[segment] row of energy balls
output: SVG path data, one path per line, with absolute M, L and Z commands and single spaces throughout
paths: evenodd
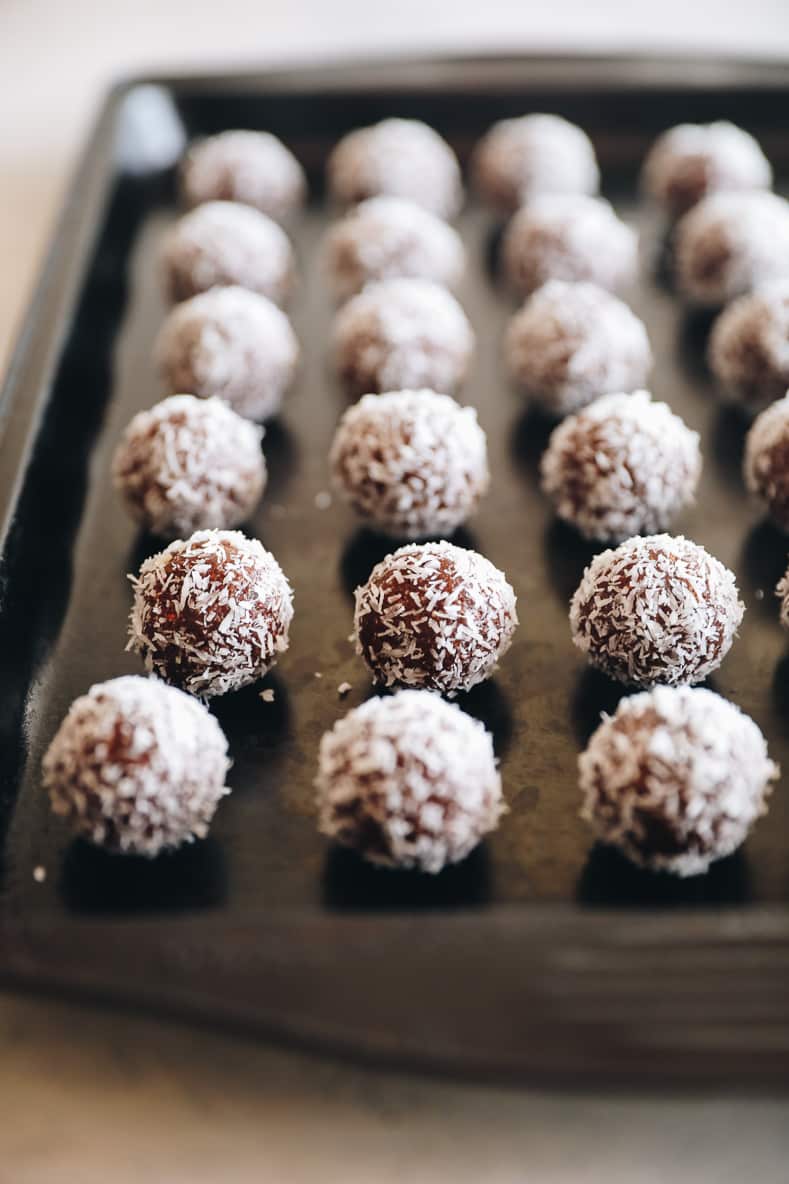
M 733 705 L 708 691 L 688 689 L 718 666 L 733 640 L 743 612 L 732 574 L 693 542 L 656 533 L 693 497 L 701 466 L 697 435 L 642 389 L 652 358 L 644 324 L 613 294 L 636 270 L 637 239 L 596 194 L 600 176 L 591 143 L 581 130 L 555 116 L 533 115 L 496 124 L 478 146 L 472 167 L 479 190 L 497 209 L 514 212 L 503 239 L 502 266 L 513 288 L 529 298 L 508 329 L 507 352 L 512 376 L 528 395 L 560 418 L 542 464 L 543 485 L 561 515 L 591 539 L 626 541 L 592 561 L 571 603 L 572 638 L 598 667 L 629 685 L 656 689 L 630 698 L 597 730 L 579 763 L 585 815 L 601 838 L 616 843 L 636 862 L 689 875 L 741 843 L 777 775 L 757 726 Z M 135 583 L 130 643 L 158 679 L 121 678 L 95 687 L 72 706 L 44 761 L 53 806 L 93 842 L 149 855 L 204 833 L 224 788 L 228 748 L 218 725 L 199 701 L 256 681 L 287 646 L 293 599 L 285 575 L 259 542 L 230 529 L 249 515 L 266 485 L 257 422 L 276 413 L 295 370 L 299 348 L 281 304 L 295 275 L 290 242 L 278 223 L 305 198 L 304 174 L 287 148 L 267 133 L 231 132 L 204 141 L 191 150 L 182 172 L 184 197 L 193 208 L 170 232 L 162 250 L 166 283 L 175 302 L 156 347 L 164 382 L 176 394 L 133 419 L 115 456 L 114 477 L 133 515 L 155 533 L 177 540 L 143 564 Z M 457 160 L 437 133 L 415 121 L 391 120 L 347 135 L 329 159 L 329 189 L 349 211 L 328 233 L 324 261 L 341 307 L 333 330 L 336 367 L 351 392 L 365 396 L 342 417 L 330 454 L 335 484 L 373 525 L 397 538 L 447 536 L 472 512 L 488 484 L 485 438 L 474 413 L 449 397 L 463 379 L 473 347 L 473 331 L 448 289 L 463 271 L 463 244 L 448 223 L 463 195 Z M 379 684 L 410 688 L 363 704 L 340 721 L 321 743 L 318 783 L 322 829 L 377 862 L 435 870 L 464 856 L 497 822 L 504 806 L 490 738 L 482 726 L 443 699 L 490 676 L 517 626 L 514 595 L 504 576 L 480 555 L 445 542 L 406 545 L 378 565 L 356 596 L 355 631 L 358 649 Z M 673 216 L 692 207 L 675 228 L 677 286 L 690 300 L 718 302 L 758 286 L 784 256 L 789 277 L 789 206 L 769 193 L 770 167 L 752 138 L 729 124 L 677 128 L 660 138 L 644 168 L 646 186 Z M 726 383 L 749 400 L 769 397 L 780 361 L 766 350 L 765 313 L 734 321 L 752 334 L 739 351 L 719 345 L 738 305 L 731 306 L 713 336 L 712 363 Z M 769 476 L 777 438 L 756 425 L 749 443 L 748 477 L 780 519 L 782 503 Z M 785 306 L 768 290 L 758 296 L 775 315 Z

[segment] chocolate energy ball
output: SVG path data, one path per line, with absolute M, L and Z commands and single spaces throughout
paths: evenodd
M 334 484 L 355 509 L 377 529 L 394 537 L 411 538 L 445 535 L 455 530 L 474 510 L 489 484 L 486 438 L 473 408 L 459 406 L 451 397 L 426 390 L 366 395 L 343 414 L 329 455 Z
M 553 500 L 558 516 L 575 527 L 588 539 L 621 541 L 639 533 L 652 533 L 665 529 L 677 513 L 693 501 L 701 469 L 699 438 L 665 403 L 652 403 L 650 393 L 642 390 L 634 393 L 602 396 L 577 413 L 567 418 L 555 429 L 541 463 L 542 489 Z
M 278 563 L 259 541 L 247 538 L 241 532 L 206 530 L 175 542 L 143 563 L 137 577 L 133 578 L 134 602 L 130 618 L 128 648 L 142 655 L 147 670 L 192 694 L 206 698 L 237 690 L 261 678 L 288 647 L 288 635 L 293 613 L 291 588 Z
M 652 356 L 645 326 L 625 303 L 594 283 L 553 280 L 540 287 L 510 321 L 505 344 L 506 359 L 511 378 L 527 397 L 540 405 L 548 414 L 560 417 L 581 407 L 600 395 L 633 390 L 643 385 L 651 368 Z
M 179 219 L 166 233 L 161 246 L 161 264 L 166 292 L 173 302 L 182 301 L 210 289 L 237 285 L 266 297 L 278 304 L 284 303 L 290 292 L 294 276 L 293 252 L 288 237 L 277 223 L 256 209 L 235 202 L 211 201 L 199 206 Z
M 276 415 L 295 374 L 299 356 L 299 346 L 287 316 L 264 296 L 239 288 L 230 287 L 213 290 L 194 297 L 172 309 L 161 328 L 155 349 L 155 357 L 167 393 L 187 392 L 201 398 L 220 397 L 239 414 L 260 421 Z
M 412 201 L 390 196 L 380 196 L 366 200 L 351 210 L 328 231 L 325 242 L 325 266 L 336 297 L 344 301 L 363 288 L 368 282 L 402 277 L 423 278 L 450 287 L 458 283 L 464 267 L 465 253 L 460 235 L 442 220 Z
M 675 230 L 675 268 L 677 289 L 689 303 L 715 308 L 742 294 L 777 280 L 789 278 L 789 202 L 770 192 L 716 193 L 702 200 L 680 219 Z
M 700 546 L 682 537 L 663 534 L 629 539 L 614 550 L 607 550 L 596 556 L 586 570 L 571 603 L 570 620 L 573 642 L 599 670 L 628 685 L 648 688 L 660 683 L 673 686 L 700 683 L 720 665 L 731 645 L 744 613 L 733 573 Z
M 491 737 L 481 723 L 427 691 L 405 690 L 388 697 L 371 699 L 347 714 L 321 740 L 317 780 L 320 831 L 356 851 L 373 864 L 436 873 L 466 857 L 487 832 L 494 830 L 505 807 Z
M 333 198 L 343 205 L 351 205 L 378 195 L 387 195 L 409 199 L 442 218 L 451 218 L 459 211 L 463 196 L 460 170 L 455 154 L 443 138 L 425 123 L 415 120 L 390 118 L 371 126 L 355 130 L 341 139 L 330 155 L 327 168 L 329 189 Z
M 375 566 L 366 584 L 357 589 L 354 625 L 357 648 L 377 683 L 387 686 L 406 686 L 453 693 L 467 690 L 490 677 L 504 653 L 509 649 L 518 622 L 515 596 L 503 573 L 478 553 L 443 542 L 405 545 Z
M 523 204 L 542 194 L 597 194 L 599 187 L 599 171 L 592 142 L 582 129 L 559 116 L 547 114 L 533 114 L 499 121 L 492 126 L 476 147 L 472 160 L 472 171 L 477 189 L 496 208 L 506 213 L 514 212 Z
M 400 278 L 369 284 L 336 314 L 333 331 L 333 348 L 336 369 L 348 391 L 355 397 L 368 393 L 402 389 L 428 388 L 444 393 L 453 393 L 465 377 L 474 347 L 474 334 L 463 310 L 454 297 L 441 286 L 424 279 Z
M 789 393 L 781 399 L 773 403 L 757 417 L 750 430 L 746 439 L 743 468 L 744 478 L 747 489 L 760 501 L 775 523 L 785 532 L 789 533 Z
M 226 739 L 217 721 L 202 704 L 180 691 L 151 679 L 129 675 L 96 685 L 73 703 L 43 758 L 43 779 L 54 813 L 65 818 L 76 833 L 107 850 L 152 857 L 163 851 L 205 836 L 219 800 L 229 792 L 224 783 L 229 766 Z
M 622 699 L 613 717 L 604 719 L 579 759 L 579 777 L 583 800 L 582 815 L 602 842 L 618 847 L 632 862 L 647 868 L 687 876 L 706 872 L 713 861 L 728 855 L 741 845 L 754 821 L 766 812 L 766 801 L 780 770 L 769 758 L 764 737 L 754 721 L 733 704 L 707 689 L 658 687 L 653 690 Z
M 708 357 L 710 367 L 726 394 L 750 408 L 757 408 L 782 397 L 789 386 L 789 275 L 785 280 L 780 280 L 739 297 L 724 309 L 715 322 L 710 337 Z
M 520 209 L 509 222 L 502 243 L 502 257 L 504 272 L 510 286 L 521 295 L 527 296 L 549 280 L 590 281 L 611 292 L 627 286 L 635 278 L 638 261 L 638 239 L 635 231 L 620 220 L 608 202 L 580 194 L 539 195 Z
M 212 201 L 225 201 L 241 203 L 253 207 L 277 221 L 282 221 L 303 204 L 306 194 L 306 182 L 303 169 L 295 157 L 276 136 L 266 132 L 237 130 L 229 131 L 200 140 L 191 146 L 182 164 L 180 181 L 183 199 L 188 206 L 193 207 Z
M 175 395 L 136 415 L 129 424 L 113 458 L 113 481 L 132 517 L 153 534 L 168 538 L 192 534 L 194 530 L 235 527 L 247 518 L 259 502 L 266 483 L 266 469 L 261 447 L 262 430 L 235 413 L 220 399 L 201 400 L 190 395 Z
M 678 217 L 707 195 L 716 192 L 768 189 L 772 182 L 772 170 L 758 143 L 749 133 L 728 121 L 718 121 L 708 124 L 682 124 L 669 129 L 657 138 L 644 161 L 641 180 L 643 190 L 663 207 L 670 216 Z

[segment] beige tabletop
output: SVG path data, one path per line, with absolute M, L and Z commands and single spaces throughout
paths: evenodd
M 735 1082 L 726 1096 L 607 1096 L 479 1086 L 368 1069 L 157 1020 L 59 1002 L 0 996 L 0 1184 L 118 1184 L 143 1180 L 176 1184 L 260 1181 L 300 1184 L 319 1180 L 392 1184 L 396 1181 L 504 1184 L 665 1184 L 741 1183 L 784 1184 L 789 1178 L 789 1107 L 783 1098 L 737 1098 Z M 537 5 L 524 0 L 376 3 L 372 1 L 226 0 L 211 5 L 177 0 L 0 0 L 0 261 L 0 370 L 5 364 L 72 162 L 104 87 L 119 75 L 161 69 L 249 66 L 332 55 L 419 49 L 673 49 L 789 57 L 788 0 L 666 0 L 650 6 L 629 0 L 559 0 Z

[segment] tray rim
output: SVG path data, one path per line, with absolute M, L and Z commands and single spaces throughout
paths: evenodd
M 255 88 L 261 94 L 330 89 L 354 90 L 381 89 L 381 70 L 400 75 L 385 84 L 387 89 L 430 90 L 445 82 L 435 71 L 533 69 L 530 81 L 543 85 L 552 78 L 570 89 L 574 68 L 598 73 L 605 89 L 639 85 L 635 75 L 647 66 L 652 73 L 647 85 L 688 87 L 688 66 L 698 63 L 715 77 L 693 76 L 691 82 L 705 88 L 745 85 L 761 89 L 777 85 L 789 92 L 789 63 L 770 59 L 703 58 L 698 55 L 574 55 L 570 54 L 486 55 L 410 55 L 404 75 L 402 58 L 389 56 L 321 62 L 257 72 L 137 75 L 120 80 L 107 92 L 78 160 L 18 333 L 0 393 L 0 581 L 4 571 L 5 548 L 30 453 L 47 405 L 62 347 L 70 326 L 116 168 L 112 148 L 120 108 L 126 96 L 141 86 L 160 86 L 176 93 Z M 789 904 L 637 910 L 525 902 L 518 905 L 419 913 L 419 926 L 427 933 L 472 923 L 484 912 L 512 936 L 539 941 L 542 949 L 568 952 L 580 943 L 605 955 L 610 950 L 612 933 L 637 926 L 647 946 L 661 949 L 668 977 L 683 972 L 679 959 L 692 942 L 718 943 L 728 951 L 769 948 L 781 955 L 773 965 L 780 970 L 789 951 Z M 124 984 L 99 976 L 84 980 L 77 964 L 60 973 L 46 953 L 53 929 L 30 918 L 14 917 L 0 893 L 0 983 L 73 990 L 123 1002 Z M 58 927 L 64 940 L 101 942 L 107 932 L 134 933 L 155 947 L 196 918 L 203 927 L 212 924 L 207 913 L 145 918 L 70 918 Z M 321 926 L 353 945 L 363 945 L 372 926 L 393 931 L 418 916 L 408 912 L 375 913 L 326 913 Z M 274 927 L 292 924 L 294 932 L 311 928 L 316 919 L 304 909 L 273 912 Z M 779 1021 L 786 1042 L 784 1065 L 789 1065 L 789 999 Z M 167 989 L 144 1005 L 168 1007 Z M 180 996 L 178 1006 L 201 1013 L 199 1001 L 192 1008 Z M 239 931 L 252 928 L 241 918 Z M 293 1038 L 299 1032 L 281 1023 Z M 248 1024 L 239 1006 L 237 1018 Z

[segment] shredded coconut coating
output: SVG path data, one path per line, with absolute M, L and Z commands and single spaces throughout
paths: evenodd
M 304 171 L 292 152 L 275 136 L 267 132 L 235 130 L 204 138 L 192 144 L 182 164 L 180 178 L 183 201 L 191 208 L 215 200 L 241 203 L 253 207 L 277 221 L 284 220 L 304 203 L 307 188 Z
M 252 207 L 228 201 L 211 201 L 199 206 L 179 219 L 167 232 L 162 242 L 160 258 L 166 292 L 174 303 L 214 288 L 235 285 L 256 292 L 278 304 L 284 303 L 290 292 L 294 277 L 294 258 L 289 238 L 276 222 Z
M 356 397 L 366 393 L 427 388 L 451 395 L 465 378 L 474 347 L 474 334 L 464 311 L 452 295 L 441 286 L 424 279 L 399 278 L 369 284 L 337 313 L 333 331 L 333 346 L 336 369 L 349 392 Z
M 583 800 L 581 814 L 601 841 L 617 846 L 634 864 L 683 876 L 706 872 L 711 862 L 728 855 L 741 845 L 754 821 L 766 812 L 768 796 L 780 769 L 769 759 L 765 739 L 754 721 L 733 704 L 707 689 L 657 687 L 653 691 L 622 699 L 613 717 L 605 717 L 579 759 L 579 777 Z
M 540 287 L 510 321 L 505 342 L 506 359 L 511 378 L 527 397 L 539 404 L 547 413 L 560 417 L 577 410 L 601 395 L 636 389 L 643 385 L 652 366 L 652 355 L 645 325 L 623 301 L 593 283 L 552 280 Z
M 673 686 L 699 683 L 717 669 L 730 648 L 744 612 L 733 573 L 699 545 L 684 538 L 665 534 L 629 539 L 614 550 L 606 550 L 591 560 L 571 601 L 570 620 L 573 643 L 602 671 L 627 685 L 648 688 L 660 683 Z
M 504 574 L 478 553 L 444 542 L 405 545 L 375 566 L 366 584 L 356 590 L 354 629 L 357 653 L 361 655 L 377 683 L 387 686 L 410 686 L 451 694 L 469 689 L 490 677 L 509 647 L 518 622 L 515 595 Z
M 243 417 L 261 421 L 276 415 L 293 380 L 299 359 L 299 345 L 287 316 L 265 297 L 238 287 L 227 287 L 206 292 L 176 306 L 165 319 L 155 346 L 155 358 L 167 393 L 187 392 L 200 398 L 220 397 Z
M 266 484 L 266 466 L 260 446 L 263 430 L 238 415 L 219 399 L 200 400 L 190 395 L 175 395 L 136 415 L 129 424 L 114 455 L 112 470 L 114 483 L 132 517 L 152 533 L 168 539 L 188 535 L 199 529 L 230 528 L 241 524 L 257 506 Z
M 554 503 L 558 516 L 578 529 L 585 538 L 602 541 L 620 541 L 641 533 L 654 533 L 665 529 L 677 513 L 693 501 L 701 470 L 700 438 L 664 403 L 653 403 L 647 390 L 628 394 L 601 396 L 575 415 L 568 417 L 555 429 L 541 463 L 542 488 Z
M 451 397 L 428 390 L 368 394 L 345 412 L 338 427 L 329 456 L 334 486 L 377 529 L 396 538 L 417 538 L 450 534 L 471 515 L 489 485 L 486 438 L 473 408 L 459 406 Z
M 675 233 L 675 263 L 677 288 L 687 301 L 700 306 L 717 307 L 744 293 L 781 279 L 789 278 L 789 202 L 770 192 L 716 193 L 703 199 L 679 220 Z
M 764 410 L 754 422 L 746 438 L 743 465 L 744 480 L 748 491 L 758 499 L 783 532 L 789 533 L 789 393 Z
M 671 217 L 680 216 L 707 195 L 715 192 L 769 189 L 772 183 L 772 169 L 754 136 L 728 121 L 717 121 L 709 124 L 682 124 L 669 129 L 657 138 L 644 161 L 641 178 L 642 189 L 663 207 Z
M 134 602 L 130 617 L 128 648 L 142 655 L 147 670 L 194 695 L 206 698 L 237 690 L 261 678 L 288 647 L 290 624 L 293 616 L 292 591 L 277 561 L 259 542 L 236 531 L 197 531 L 188 540 L 177 540 L 142 564 L 138 577 L 130 577 L 134 588 Z
M 750 408 L 758 408 L 781 398 L 789 386 L 789 276 L 783 280 L 775 282 L 738 298 L 725 308 L 715 322 L 710 337 L 708 355 L 710 368 L 728 396 Z
M 347 714 L 321 740 L 317 780 L 319 828 L 327 836 L 354 849 L 374 864 L 436 873 L 466 857 L 486 833 L 495 829 L 505 808 L 491 737 L 481 723 L 427 691 L 405 690 L 389 697 L 371 699 Z
M 54 813 L 66 819 L 74 832 L 111 851 L 154 857 L 162 851 L 205 836 L 219 800 L 229 792 L 224 783 L 229 766 L 226 739 L 217 721 L 200 702 L 155 680 L 128 675 L 96 685 L 72 704 L 43 759 L 43 783 L 48 792 Z
M 616 291 L 630 284 L 635 278 L 638 262 L 638 238 L 636 232 L 620 220 L 609 203 L 601 199 L 578 194 L 538 195 L 515 214 L 507 225 L 502 244 L 502 256 L 505 275 L 511 287 L 525 297 L 550 280 L 590 281 L 607 290 Z
M 330 155 L 327 166 L 328 186 L 333 199 L 343 205 L 352 205 L 379 194 L 409 199 L 445 220 L 454 217 L 462 204 L 463 196 L 460 170 L 456 156 L 444 139 L 425 123 L 415 120 L 390 118 L 371 126 L 352 131 L 340 140 Z
M 548 114 L 532 114 L 503 120 L 494 124 L 478 144 L 472 158 L 472 172 L 476 186 L 485 199 L 502 212 L 513 212 L 536 196 L 546 194 L 596 194 L 599 188 L 600 176 L 594 149 L 589 138 L 582 129 L 561 117 Z
M 324 247 L 324 261 L 327 274 L 337 299 L 343 301 L 360 291 L 369 282 L 404 277 L 426 279 L 451 288 L 458 283 L 465 265 L 465 249 L 458 233 L 438 217 L 411 201 L 397 197 L 379 196 L 367 200 L 351 210 L 327 232 Z

